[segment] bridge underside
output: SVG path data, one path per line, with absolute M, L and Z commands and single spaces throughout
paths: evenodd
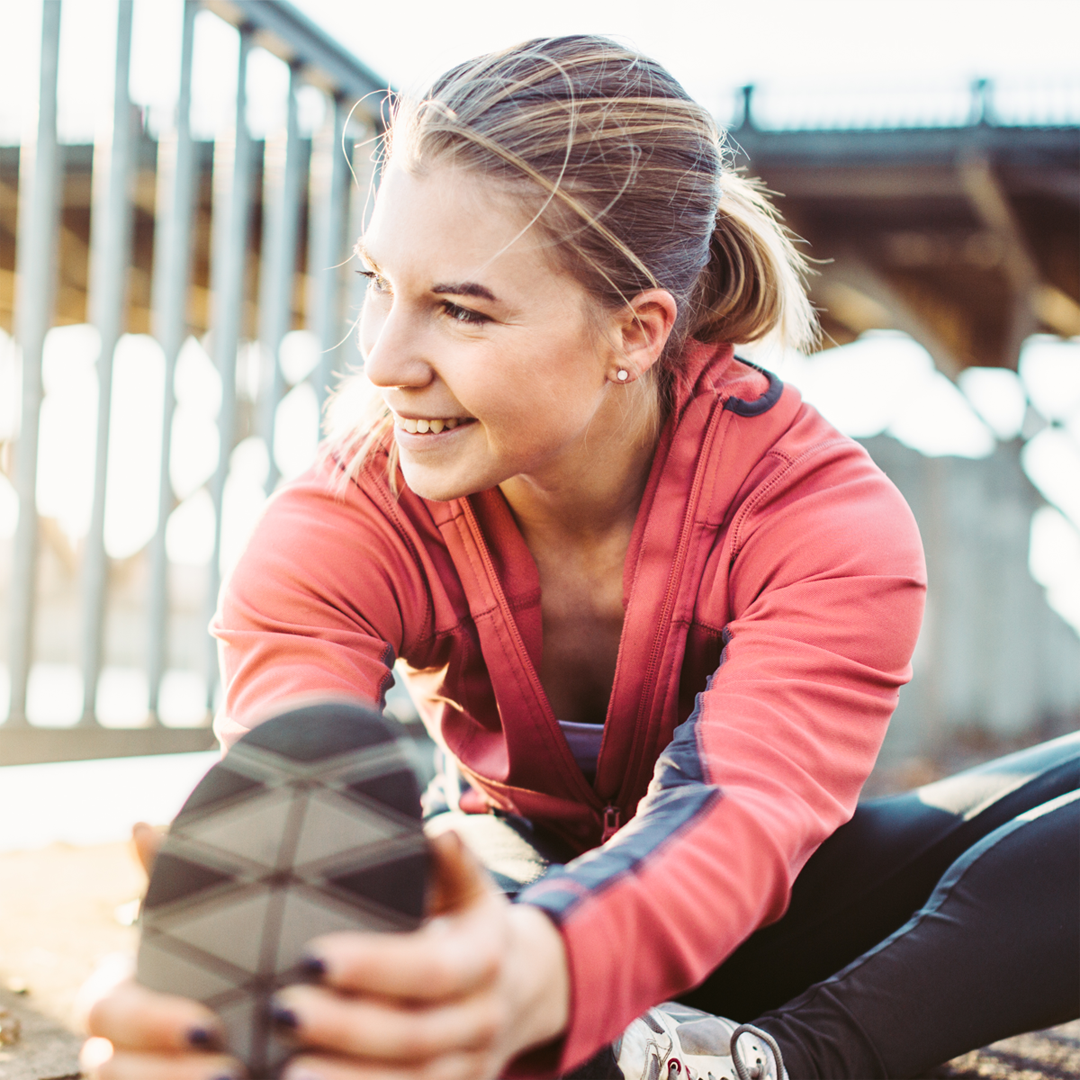
M 810 285 L 821 314 L 826 345 L 846 343 L 868 328 L 896 328 L 908 332 L 929 350 L 941 370 L 952 377 L 968 366 L 1016 367 L 1020 343 L 1033 332 L 1080 335 L 1080 132 L 1076 129 L 1005 128 L 983 124 L 969 127 L 886 131 L 762 131 L 745 125 L 730 134 L 749 158 L 747 174 L 763 178 L 792 229 L 805 240 L 819 272 Z

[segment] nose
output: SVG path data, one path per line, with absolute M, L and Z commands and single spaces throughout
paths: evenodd
M 434 374 L 425 352 L 422 333 L 404 310 L 397 304 L 391 304 L 387 310 L 375 311 L 369 303 L 363 311 L 360 330 L 365 373 L 374 386 L 385 387 L 423 388 L 432 381 Z

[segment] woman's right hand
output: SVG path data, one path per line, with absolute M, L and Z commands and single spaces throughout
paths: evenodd
M 87 1004 L 86 1025 L 91 1037 L 83 1048 L 81 1063 L 84 1075 L 95 1080 L 238 1080 L 246 1075 L 242 1065 L 235 1059 L 221 1052 L 223 1034 L 220 1022 L 211 1011 L 195 1001 L 146 989 L 129 977 L 107 989 Z
M 117 957 L 116 962 L 103 964 L 79 993 L 78 1011 L 91 1037 L 83 1047 L 80 1061 L 84 1075 L 97 1080 L 231 1080 L 247 1075 L 239 1061 L 221 1052 L 223 1033 L 220 1020 L 207 1007 L 186 998 L 154 992 L 134 982 L 131 958 Z M 140 821 L 132 830 L 135 853 L 149 877 L 162 837 L 162 831 Z

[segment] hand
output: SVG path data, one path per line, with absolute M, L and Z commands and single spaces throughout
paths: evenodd
M 88 1003 L 86 1025 L 92 1037 L 84 1045 L 80 1061 L 84 1075 L 92 1080 L 236 1080 L 247 1075 L 239 1062 L 220 1052 L 222 1030 L 220 1022 L 211 1011 L 198 1003 L 184 998 L 156 993 L 140 986 L 130 977 L 109 987 L 99 986 L 89 992 L 96 999 Z
M 276 1020 L 304 1049 L 286 1068 L 282 1080 L 492 1080 L 517 1054 L 558 1037 L 567 1024 L 569 993 L 568 969 L 561 935 L 545 914 L 529 905 L 512 905 L 504 898 L 454 832 L 431 839 L 435 864 L 433 918 L 416 932 L 403 934 L 343 933 L 318 938 L 311 945 L 311 954 L 324 968 L 323 986 L 293 986 L 277 996 Z
M 239 1062 L 221 1052 L 222 1025 L 212 1012 L 197 1002 L 148 990 L 133 981 L 133 958 L 116 956 L 105 961 L 81 989 L 76 1005 L 84 1026 L 91 1035 L 79 1057 L 84 1075 L 95 1080 L 229 1080 L 247 1075 Z M 132 840 L 138 859 L 149 876 L 164 832 L 142 822 L 134 825 Z

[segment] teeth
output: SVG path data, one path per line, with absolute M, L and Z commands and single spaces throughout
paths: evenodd
M 398 424 L 409 433 L 431 433 L 438 434 L 445 430 L 452 430 L 465 421 L 456 418 L 438 419 L 426 419 L 398 418 Z

